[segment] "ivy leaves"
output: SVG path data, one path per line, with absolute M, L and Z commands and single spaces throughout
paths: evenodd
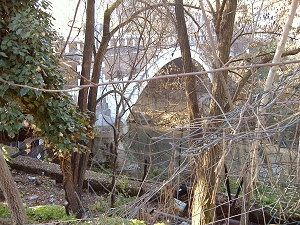
M 0 108 L 0 130 L 6 130 L 9 136 L 13 137 L 16 132 L 15 133 L 16 129 L 18 132 L 22 127 L 23 126 L 22 124 L 24 120 L 29 119 L 29 121 L 32 117 L 25 118 L 27 116 L 21 113 L 22 111 L 19 105 L 15 102 L 11 102 L 11 103 L 5 105 L 5 107 Z
M 0 23 L 0 99 L 0 130 L 6 130 L 11 137 L 18 132 L 22 126 L 23 121 L 26 120 L 37 127 L 40 135 L 46 138 L 54 147 L 59 149 L 64 152 L 69 151 L 75 147 L 75 141 L 82 140 L 86 140 L 86 128 L 88 125 L 88 115 L 80 113 L 69 94 L 57 92 L 42 92 L 37 89 L 62 90 L 65 83 L 58 61 L 53 51 L 52 44 L 57 38 L 56 33 L 52 30 L 51 17 L 46 11 L 49 6 L 49 2 L 45 0 L 43 1 L 28 0 L 26 1 L 9 1 L 4 4 L 0 5 L 0 15 L 3 19 Z
M 39 88 L 44 88 L 46 83 L 47 83 L 49 89 L 62 89 L 64 82 L 58 70 L 58 62 L 54 55 L 52 48 L 52 41 L 56 39 L 56 34 L 49 26 L 51 24 L 49 15 L 42 11 L 37 3 L 31 1 L 31 6 L 29 2 L 27 10 L 21 11 L 11 9 L 12 14 L 6 22 L 6 34 L 0 34 L 3 38 L 0 47 L 0 65 L 3 69 L 4 74 L 9 80 L 19 84 L 23 84 Z

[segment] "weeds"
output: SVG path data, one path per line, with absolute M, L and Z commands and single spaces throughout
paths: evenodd
M 42 206 L 37 206 L 26 208 L 26 212 L 29 221 L 37 221 L 39 222 L 51 220 L 57 220 L 64 221 L 71 220 L 75 219 L 75 216 L 67 216 L 65 212 L 65 208 L 63 206 L 57 205 L 40 205 Z

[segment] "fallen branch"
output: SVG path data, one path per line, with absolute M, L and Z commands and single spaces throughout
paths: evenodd
M 62 183 L 63 177 L 59 165 L 50 162 L 46 162 L 38 159 L 20 155 L 20 156 L 12 159 L 9 163 L 11 168 L 22 171 L 28 173 L 41 175 L 42 173 L 46 176 L 56 180 L 57 183 Z M 109 181 L 110 179 L 110 175 L 95 172 L 87 170 L 84 182 L 84 188 L 100 193 L 108 193 L 111 189 L 111 185 Z M 129 180 L 126 189 L 122 188 L 117 185 L 116 187 L 120 193 L 125 191 L 127 195 L 133 196 L 137 196 L 140 191 L 141 193 L 140 186 L 140 182 L 132 180 Z M 143 192 L 150 189 L 152 185 L 145 182 L 143 184 Z

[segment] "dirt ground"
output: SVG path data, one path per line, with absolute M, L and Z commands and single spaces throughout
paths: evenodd
M 41 174 L 39 175 L 27 173 L 13 169 L 11 173 L 20 193 L 23 203 L 28 207 L 50 204 L 61 205 L 65 205 L 65 196 L 63 188 L 62 183 L 58 183 L 54 180 Z M 89 209 L 89 213 L 92 217 L 96 218 L 100 216 L 104 211 L 98 211 L 99 204 L 102 200 L 106 206 L 109 206 L 110 200 L 109 196 L 106 194 L 101 195 L 90 191 L 84 190 L 82 198 L 82 203 L 85 208 Z M 175 223 L 168 223 L 169 219 L 168 216 L 164 216 L 158 213 L 154 209 L 160 208 L 161 210 L 163 206 L 158 206 L 158 202 L 152 202 L 146 204 L 138 215 L 139 219 L 143 220 L 147 220 L 147 224 L 153 224 L 159 221 L 162 222 L 163 220 L 167 224 L 173 224 Z M 9 219 L 1 219 L 0 224 L 9 224 Z M 0 195 L 0 202 L 4 202 L 6 200 Z M 49 223 L 49 221 L 44 221 L 44 223 Z M 177 224 L 181 224 L 182 221 Z
M 57 183 L 55 180 L 42 174 L 34 174 L 26 173 L 22 171 L 13 169 L 11 173 L 20 193 L 23 202 L 28 207 L 51 204 L 61 205 L 65 205 L 65 194 L 61 183 Z M 163 200 L 161 201 L 153 201 L 146 202 L 136 216 L 139 219 L 146 221 L 147 224 L 153 224 L 157 222 L 163 222 L 166 224 L 189 224 L 186 212 L 179 212 L 170 207 L 170 204 Z M 90 191 L 84 190 L 82 198 L 82 203 L 85 208 L 89 210 L 90 215 L 95 218 L 96 218 L 104 214 L 104 210 L 103 204 L 109 208 L 110 199 L 107 194 L 98 193 L 94 193 Z M 243 202 L 237 201 L 237 214 L 240 214 L 240 206 Z M 220 195 L 220 202 L 224 202 L 224 195 Z M 227 214 L 224 210 L 228 210 L 225 207 L 220 214 L 224 213 Z M 255 213 L 255 217 L 259 217 L 260 212 Z M 0 201 L 4 201 L 3 197 L 0 196 Z M 256 224 L 264 224 L 259 222 Z
M 64 191 L 61 183 L 56 183 L 56 181 L 48 177 L 41 175 L 31 174 L 16 170 L 11 170 L 13 178 L 16 183 L 21 196 L 23 202 L 28 207 L 50 204 L 62 205 L 66 204 L 65 203 Z M 146 223 L 150 225 L 154 224 L 158 222 L 163 222 L 166 224 L 172 224 L 185 225 L 190 224 L 188 218 L 184 218 L 186 212 L 181 212 L 167 208 L 167 204 L 164 200 L 160 203 L 157 201 L 153 201 L 146 204 L 144 206 L 136 216 L 140 219 L 146 221 Z M 98 194 L 85 190 L 84 191 L 82 201 L 83 206 L 89 209 L 92 216 L 96 218 L 104 212 L 97 211 L 96 203 L 104 200 L 109 205 L 110 198 L 104 194 L 101 198 Z M 49 221 L 44 221 L 45 223 L 49 223 Z M 3 201 L 5 199 L 0 199 Z
M 44 205 L 52 203 L 61 205 L 64 204 L 65 199 L 64 198 L 64 192 L 61 184 L 56 182 L 56 181 L 49 178 L 41 175 L 27 174 L 21 171 L 12 170 L 12 175 L 16 183 L 23 201 L 28 207 L 40 205 Z
M 50 204 L 61 205 L 63 206 L 66 203 L 65 198 L 65 194 L 61 183 L 57 183 L 54 179 L 42 175 L 30 174 L 26 173 L 22 171 L 12 170 L 11 172 L 14 180 L 17 186 L 23 202 L 27 206 L 25 207 L 30 207 Z M 82 202 L 83 206 L 87 207 L 94 204 L 97 199 L 97 195 L 92 193 L 85 190 L 83 194 Z M 1 202 L 5 201 L 2 195 Z

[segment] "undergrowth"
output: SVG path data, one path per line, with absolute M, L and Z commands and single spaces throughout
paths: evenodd
M 47 222 L 48 223 L 59 222 L 59 224 L 78 225 L 98 224 L 113 225 L 146 225 L 145 221 L 141 221 L 136 219 L 126 219 L 118 217 L 110 217 L 96 218 L 88 220 L 79 220 L 74 217 L 76 216 L 67 216 L 65 212 L 65 207 L 58 205 L 40 205 L 42 206 L 26 207 L 26 212 L 28 219 L 28 223 L 32 224 L 43 223 Z M 6 204 L 0 202 L 0 218 L 10 218 L 10 213 L 8 208 Z M 164 223 L 156 223 L 156 225 L 164 225 Z

